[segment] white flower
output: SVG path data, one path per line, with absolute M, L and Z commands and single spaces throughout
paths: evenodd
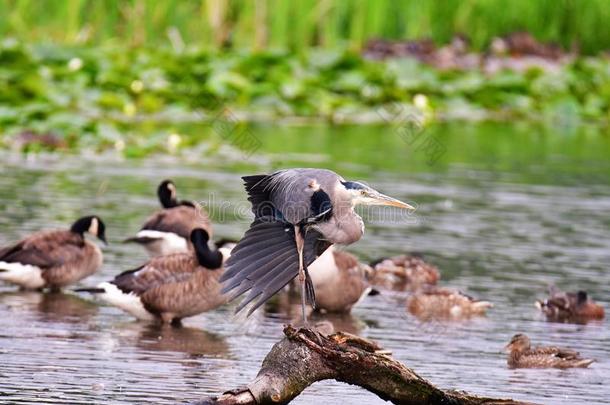
M 136 113 L 136 107 L 133 103 L 129 102 L 123 106 L 123 113 L 129 117 L 133 117 Z
M 123 139 L 119 139 L 115 141 L 114 146 L 117 151 L 123 151 L 125 147 L 125 142 Z
M 421 110 L 425 110 L 429 108 L 429 102 L 427 96 L 426 96 L 422 94 L 416 94 L 413 98 L 413 103 L 417 108 Z
M 176 151 L 182 140 L 180 135 L 176 133 L 171 133 L 168 137 L 167 142 L 167 146 L 170 151 Z
M 71 59 L 70 59 L 68 63 L 68 69 L 71 71 L 76 71 L 80 70 L 83 66 L 83 62 L 81 58 L 76 57 Z
M 138 80 L 134 80 L 131 84 L 130 87 L 133 92 L 137 94 L 138 93 L 139 93 L 144 89 L 144 85 L 142 81 Z

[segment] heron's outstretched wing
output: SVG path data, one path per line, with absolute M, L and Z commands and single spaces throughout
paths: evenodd
M 245 188 L 248 194 L 248 200 L 252 205 L 252 210 L 256 218 L 264 216 L 273 216 L 274 214 L 269 204 L 270 200 L 270 191 L 268 188 L 269 181 L 271 177 L 270 175 L 253 175 L 251 176 L 246 176 L 242 177 Z M 269 208 L 269 212 L 264 212 L 267 205 Z
M 248 312 L 248 316 L 299 274 L 299 262 L 295 239 L 294 226 L 287 222 L 278 220 L 270 215 L 256 219 L 232 253 L 226 264 L 226 271 L 220 279 L 224 282 L 223 293 L 235 290 L 231 296 L 231 300 L 249 291 L 248 295 L 239 305 L 235 311 L 239 311 L 255 299 L 258 299 Z M 311 264 L 331 244 L 322 239 L 322 235 L 313 229 L 309 229 L 305 235 L 304 260 L 307 265 Z

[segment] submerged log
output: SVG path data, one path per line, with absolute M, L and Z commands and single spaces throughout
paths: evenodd
M 285 404 L 291 401 L 310 385 L 321 380 L 332 379 L 362 387 L 384 399 L 393 403 L 414 405 L 427 404 L 487 404 L 526 404 L 522 402 L 505 399 L 487 398 L 456 391 L 444 391 L 434 386 L 407 367 L 392 358 L 376 343 L 356 336 L 340 332 L 325 336 L 310 329 L 297 329 L 287 325 L 284 329 L 285 338 L 275 344 L 264 360 L 256 378 L 245 387 L 235 389 L 224 393 L 220 397 L 207 398 L 196 405 L 250 405 Z

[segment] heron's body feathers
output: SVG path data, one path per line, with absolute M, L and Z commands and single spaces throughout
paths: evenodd
M 252 203 L 252 210 L 256 218 L 267 216 L 273 216 L 295 225 L 329 211 L 332 207 L 331 201 L 336 201 L 333 197 L 342 178 L 332 171 L 315 169 L 290 169 L 276 172 L 269 175 L 259 175 L 242 177 L 249 196 L 248 200 Z

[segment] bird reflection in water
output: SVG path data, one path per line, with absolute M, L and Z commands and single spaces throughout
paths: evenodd
M 0 303 L 9 307 L 13 310 L 31 313 L 39 320 L 43 322 L 59 322 L 79 324 L 88 323 L 98 312 L 98 306 L 75 295 L 59 292 L 44 293 L 36 291 L 22 291 L 16 292 L 12 291 L 10 292 L 0 293 Z
M 162 352 L 176 352 L 188 354 L 190 358 L 211 357 L 228 357 L 229 353 L 229 346 L 223 337 L 197 328 L 184 326 L 180 327 L 172 327 L 168 325 L 156 324 L 149 324 L 133 323 L 132 326 L 140 329 L 136 344 L 138 348 L 149 351 Z
M 91 320 L 98 312 L 98 307 L 96 304 L 81 298 L 75 295 L 58 292 L 53 293 L 42 294 L 42 298 L 38 305 L 38 310 L 40 314 L 41 320 L 52 322 L 85 323 Z

